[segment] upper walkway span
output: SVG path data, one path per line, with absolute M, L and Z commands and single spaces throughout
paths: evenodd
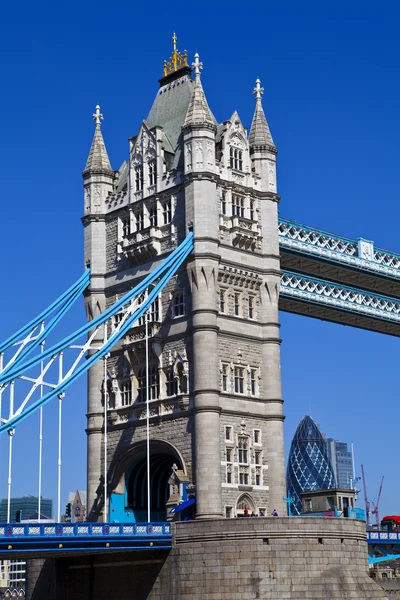
M 278 226 L 279 232 L 279 243 L 282 269 L 292 271 L 338 282 L 344 285 L 360 288 L 381 294 L 400 298 L 400 254 L 374 247 L 374 243 L 363 239 L 353 240 L 303 225 L 291 220 L 280 218 Z

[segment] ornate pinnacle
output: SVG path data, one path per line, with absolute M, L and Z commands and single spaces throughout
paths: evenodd
M 260 82 L 261 84 L 260 79 L 257 79 L 256 82 L 256 86 L 253 91 L 256 97 L 256 101 L 257 103 L 261 103 L 262 94 L 264 93 L 264 88 L 261 87 Z
M 177 37 L 175 32 L 172 37 L 173 45 L 173 50 L 172 55 L 169 61 L 164 61 L 163 74 L 164 77 L 171 73 L 175 72 L 181 68 L 187 66 L 187 54 L 186 49 L 182 56 L 177 49 Z
M 194 59 L 195 59 L 193 63 L 192 64 L 192 68 L 194 69 L 195 77 L 196 82 L 199 83 L 200 81 L 201 74 L 200 72 L 203 67 L 203 63 L 199 61 L 199 54 L 196 52 Z
M 96 128 L 100 128 L 101 124 L 101 122 L 104 118 L 100 111 L 100 106 L 98 105 L 97 104 L 95 109 L 96 111 L 93 115 L 93 119 L 94 119 L 96 124 Z

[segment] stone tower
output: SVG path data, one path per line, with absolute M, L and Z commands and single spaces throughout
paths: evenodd
M 218 125 L 208 105 L 201 81 L 202 65 L 197 54 L 191 68 L 176 47 L 176 35 L 171 59 L 164 62 L 164 72 L 150 112 L 130 141 L 129 157 L 115 173 L 111 168 L 100 130 L 100 109 L 95 109 L 96 130 L 84 176 L 85 193 L 85 261 L 91 265 L 92 281 L 86 300 L 89 319 L 135 285 L 181 243 L 190 229 L 194 235 L 194 250 L 186 263 L 167 285 L 149 312 L 150 359 L 149 370 L 151 504 L 151 520 L 165 520 L 166 506 L 192 495 L 196 497 L 196 518 L 232 517 L 245 512 L 284 511 L 285 481 L 278 306 L 280 271 L 277 218 L 276 151 L 262 106 L 260 80 L 255 83 L 256 106 L 249 136 L 237 113 Z M 108 485 L 111 519 L 140 521 L 147 519 L 145 321 L 140 319 L 113 350 L 108 362 Z M 88 413 L 88 513 L 92 519 L 102 519 L 104 500 L 102 476 L 104 470 L 103 365 L 95 365 L 89 372 Z

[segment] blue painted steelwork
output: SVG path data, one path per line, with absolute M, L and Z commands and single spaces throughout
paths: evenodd
M 31 368 L 63 352 L 81 338 L 88 335 L 91 330 L 105 323 L 127 305 L 139 297 L 154 283 L 154 286 L 140 305 L 130 315 L 111 335 L 105 344 L 75 369 L 49 392 L 14 414 L 4 423 L 0 425 L 0 433 L 11 430 L 19 423 L 52 399 L 61 395 L 79 377 L 84 373 L 96 362 L 110 352 L 112 348 L 128 331 L 132 326 L 150 307 L 153 302 L 193 249 L 193 233 L 190 232 L 178 248 L 139 284 L 100 315 L 60 342 L 22 364 L 12 365 L 5 374 L 0 374 L 0 386 L 3 386 L 22 376 Z
M 172 509 L 169 513 L 170 515 L 174 515 L 182 511 L 191 506 L 196 502 L 195 498 L 191 498 L 185 502 L 183 502 Z
M 368 554 L 369 552 L 368 561 L 370 565 L 400 559 L 400 533 L 396 532 L 371 531 L 367 532 Z
M 370 272 L 400 280 L 400 255 L 380 248 L 374 248 L 373 242 L 369 242 L 365 240 L 354 240 L 326 232 L 280 217 L 278 225 L 280 247 L 282 251 L 300 255 L 309 255 L 326 261 L 343 263 L 341 264 L 364 271 Z M 366 249 L 366 255 L 363 255 L 363 249 Z
M 389 322 L 400 323 L 400 300 L 336 283 L 288 271 L 282 271 L 282 277 L 280 289 L 281 296 L 290 297 L 311 304 L 316 304 L 329 306 L 338 310 L 362 315 Z
M 97 552 L 111 550 L 168 549 L 172 547 L 172 535 L 170 523 L 164 522 L 160 523 L 125 523 L 121 524 L 111 523 L 52 523 L 0 524 L 0 556 L 8 556 L 34 552 L 38 554 L 82 552 L 93 551 Z
M 28 341 L 21 351 L 17 355 L 1 372 L 1 376 L 4 378 L 8 372 L 30 354 L 34 349 L 38 347 L 77 300 L 90 283 L 90 270 L 88 269 L 83 274 L 75 283 L 46 309 L 35 318 L 0 345 L 0 354 L 4 353 L 11 347 L 22 343 L 23 339 L 32 334 L 43 324 L 42 330 Z M 45 322 L 53 315 L 46 326 Z

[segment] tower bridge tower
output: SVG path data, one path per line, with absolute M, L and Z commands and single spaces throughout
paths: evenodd
M 250 512 L 284 510 L 285 483 L 278 305 L 280 274 L 277 215 L 276 150 L 262 106 L 263 90 L 258 79 L 255 86 L 256 105 L 249 135 L 236 111 L 224 122 L 218 123 L 209 108 L 201 81 L 201 63 L 197 54 L 191 67 L 177 48 L 174 34 L 172 59 L 165 61 L 159 88 L 149 114 L 130 141 L 129 156 L 118 171 L 112 171 L 102 136 L 100 107 L 95 110 L 96 131 L 83 177 L 85 193 L 85 262 L 91 266 L 92 282 L 85 301 L 89 320 L 129 290 L 157 265 L 193 230 L 195 251 L 153 304 L 149 316 L 150 355 L 149 363 L 151 518 L 164 520 L 171 493 L 170 477 L 173 470 L 196 496 L 196 518 L 215 518 L 240 514 L 246 506 Z M 127 519 L 146 520 L 146 354 L 145 323 L 141 318 L 113 350 L 108 362 L 107 387 L 109 396 L 107 482 L 111 508 Z M 104 424 L 103 365 L 96 365 L 89 370 L 88 397 L 88 518 L 101 520 L 104 506 L 103 464 Z

